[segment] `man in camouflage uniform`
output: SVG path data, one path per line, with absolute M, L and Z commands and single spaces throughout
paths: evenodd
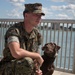
M 43 62 L 43 60 L 41 56 L 38 52 L 39 44 L 40 46 L 42 38 L 41 36 L 37 29 L 35 28 L 38 24 L 40 22 L 41 18 L 42 15 L 46 15 L 42 12 L 42 4 L 40 3 L 36 3 L 32 4 L 25 4 L 25 9 L 23 13 L 24 18 L 24 22 L 17 23 L 10 27 L 7 31 L 5 35 L 5 49 L 3 51 L 3 56 L 4 56 L 0 63 L 0 75 L 34 75 L 34 67 L 35 67 L 34 62 L 35 60 L 38 64 L 38 66 L 41 66 Z M 42 72 L 39 68 L 37 71 L 36 69 L 35 75 L 42 75 Z

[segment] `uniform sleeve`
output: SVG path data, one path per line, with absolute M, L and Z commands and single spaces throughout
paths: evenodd
M 10 42 L 15 42 L 19 43 L 19 41 L 18 37 L 14 36 L 10 36 L 7 40 L 8 45 Z
M 20 34 L 18 29 L 16 28 L 10 27 L 12 28 L 9 28 L 5 35 L 5 42 L 8 43 L 12 41 L 17 41 L 18 43 L 19 38 L 19 34 Z

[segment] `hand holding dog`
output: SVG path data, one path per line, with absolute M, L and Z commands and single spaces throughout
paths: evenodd
M 38 62 L 35 60 L 34 59 L 35 69 L 35 75 L 42 75 L 42 70 L 40 70 L 40 66 Z
M 36 74 L 34 75 L 42 75 L 42 70 L 38 69 L 37 71 L 36 69 Z

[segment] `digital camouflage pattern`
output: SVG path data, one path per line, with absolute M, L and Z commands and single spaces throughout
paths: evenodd
M 12 62 L 7 62 L 1 66 L 0 71 L 0 75 L 34 75 L 33 71 L 34 73 L 33 69 L 34 63 L 33 65 L 33 60 L 31 58 L 27 57 L 17 60 L 18 59 L 12 60 L 10 61 Z
M 42 5 L 43 4 L 39 3 L 30 4 L 32 3 L 28 4 L 25 4 L 25 8 L 24 13 L 27 12 L 38 13 L 42 13 L 40 14 L 44 16 L 45 14 L 46 13 L 42 12 Z
M 12 56 L 9 49 L 7 45 L 7 41 L 8 37 L 13 36 L 17 36 L 19 39 L 21 49 L 22 48 L 32 52 L 38 52 L 39 45 L 41 44 L 42 40 L 42 38 L 40 34 L 36 28 L 34 28 L 32 32 L 29 34 L 27 33 L 23 27 L 24 23 L 25 22 L 19 22 L 21 23 L 17 23 L 8 29 L 5 36 L 5 49 L 3 51 L 3 55 L 4 57 L 1 61 L 0 75 L 34 75 L 33 72 L 33 66 L 34 68 L 33 60 L 31 58 L 27 57 L 20 59 L 16 59 L 13 57 Z

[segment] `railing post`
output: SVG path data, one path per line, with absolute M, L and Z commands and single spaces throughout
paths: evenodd
M 75 75 L 75 33 L 74 35 L 74 57 L 73 68 L 73 72 Z

